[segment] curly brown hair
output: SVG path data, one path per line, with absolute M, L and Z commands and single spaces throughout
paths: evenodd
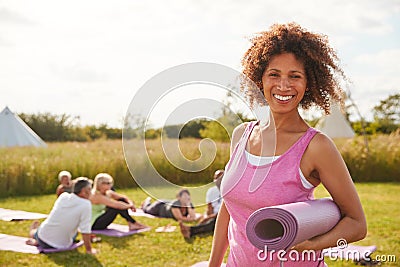
M 275 24 L 270 27 L 269 31 L 262 32 L 251 39 L 252 45 L 247 51 L 242 59 L 243 73 L 258 87 L 256 92 L 249 90 L 248 94 L 251 102 L 257 101 L 260 102 L 258 88 L 263 93 L 262 78 L 263 74 L 271 59 L 276 55 L 284 53 L 293 53 L 297 60 L 301 61 L 304 65 L 307 79 L 307 90 L 303 98 L 300 103 L 301 107 L 306 110 L 314 104 L 324 110 L 327 115 L 330 111 L 330 103 L 331 99 L 341 103 L 343 92 L 339 85 L 339 76 L 346 80 L 345 74 L 339 65 L 339 60 L 335 51 L 329 45 L 327 36 L 310 32 L 293 22 L 286 24 Z

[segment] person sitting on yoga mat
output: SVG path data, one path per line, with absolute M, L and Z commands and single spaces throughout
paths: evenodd
M 92 230 L 99 230 L 106 229 L 114 220 L 119 213 L 127 222 L 130 230 L 137 230 L 147 228 L 148 226 L 141 224 L 129 215 L 128 210 L 136 211 L 135 205 L 128 197 L 111 190 L 113 183 L 113 177 L 106 173 L 98 173 L 94 180 L 94 185 L 90 199 L 92 204 Z
M 63 192 L 72 193 L 72 182 L 71 180 L 72 176 L 70 172 L 68 171 L 62 170 L 64 171 L 59 172 L 58 177 L 58 179 L 60 183 L 57 188 L 56 191 L 56 193 L 57 197 L 63 193 Z
M 85 177 L 80 177 L 73 180 L 73 193 L 71 194 L 64 192 L 58 197 L 49 215 L 41 224 L 37 220 L 32 224 L 29 235 L 31 237 L 27 241 L 27 245 L 33 245 L 40 246 L 43 248 L 55 248 L 62 249 L 70 247 L 73 243 L 79 229 L 81 233 L 85 248 L 88 254 L 95 254 L 97 250 L 91 247 L 91 226 L 90 222 L 91 218 L 91 204 L 89 200 L 91 193 L 92 181 Z
M 187 189 L 183 189 L 178 192 L 176 201 L 162 200 L 158 200 L 151 204 L 151 199 L 149 196 L 142 204 L 142 208 L 144 212 L 158 217 L 167 218 L 172 218 L 178 221 L 192 222 L 201 218 L 196 218 L 196 214 L 192 203 L 191 202 L 190 194 Z
M 207 190 L 206 197 L 207 209 L 206 216 L 200 220 L 198 224 L 194 226 L 189 226 L 184 224 L 180 221 L 179 226 L 180 224 L 180 228 L 182 235 L 186 238 L 190 238 L 196 235 L 207 233 L 211 233 L 214 231 L 216 219 L 222 200 L 220 193 L 220 187 L 221 181 L 225 170 L 218 170 L 214 172 L 213 181 L 215 185 Z
M 235 128 L 232 135 L 230 159 L 225 168 L 225 173 L 221 185 L 221 192 L 223 199 L 216 223 L 209 263 L 211 267 L 220 266 L 229 245 L 228 266 L 291 266 L 324 266 L 324 261 L 320 254 L 322 249 L 336 246 L 338 240 L 344 239 L 349 243 L 363 239 L 367 231 L 366 220 L 358 194 L 346 165 L 334 143 L 328 136 L 309 126 L 300 114 L 299 108 L 306 110 L 314 104 L 328 114 L 333 101 L 342 102 L 343 91 L 339 87 L 345 76 L 340 66 L 335 50 L 330 47 L 326 36 L 308 31 L 295 23 L 273 24 L 269 30 L 258 33 L 251 41 L 251 45 L 242 59 L 243 72 L 252 82 L 243 81 L 243 90 L 249 98 L 250 105 L 267 103 L 271 113 L 265 112 L 269 122 L 258 121 L 246 122 Z M 246 223 L 250 215 L 260 208 L 314 199 L 313 189 L 320 184 L 325 187 L 341 211 L 341 220 L 328 232 L 297 244 L 285 253 L 268 253 L 269 258 L 262 262 L 259 257 L 260 250 L 252 245 L 246 235 Z M 301 258 L 303 250 L 314 251 L 315 259 Z M 295 255 L 301 257 L 297 261 Z

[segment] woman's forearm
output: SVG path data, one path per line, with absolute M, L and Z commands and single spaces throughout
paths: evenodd
M 228 227 L 230 216 L 223 202 L 220 209 L 217 218 L 211 252 L 209 262 L 209 267 L 220 267 L 227 249 L 228 245 Z

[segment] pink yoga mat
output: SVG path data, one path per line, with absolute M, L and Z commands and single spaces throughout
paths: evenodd
M 52 253 L 59 252 L 76 249 L 77 248 L 83 245 L 83 241 L 78 242 L 67 248 L 61 249 L 45 249 L 40 247 L 29 245 L 25 243 L 28 238 L 24 237 L 10 235 L 4 234 L 0 234 L 0 250 L 12 251 L 16 252 L 25 253 L 35 254 L 44 253 Z
M 15 210 L 7 209 L 0 208 L 0 219 L 6 221 L 28 220 L 33 220 L 46 218 L 48 216 L 45 214 L 38 213 L 23 211 L 19 210 Z
M 265 245 L 268 250 L 287 250 L 299 243 L 313 237 L 327 232 L 337 224 L 341 217 L 340 211 L 336 204 L 329 198 L 320 199 L 262 208 L 254 212 L 249 218 L 246 225 L 246 233 L 249 240 L 254 246 L 260 249 L 265 249 Z
M 92 233 L 97 234 L 116 237 L 121 237 L 135 234 L 148 231 L 151 229 L 150 227 L 138 230 L 134 230 L 130 231 L 128 226 L 126 225 L 124 225 L 116 224 L 113 223 L 109 225 L 107 229 L 99 230 L 92 230 Z
M 138 207 L 134 213 L 130 208 L 128 211 L 129 215 L 134 216 L 140 216 L 150 218 L 157 218 L 156 216 L 146 213 L 141 209 L 139 208 Z

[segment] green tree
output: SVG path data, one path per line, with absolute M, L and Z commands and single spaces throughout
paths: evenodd
M 80 117 L 72 117 L 69 115 L 63 114 L 59 115 L 55 115 L 48 113 L 28 114 L 22 113 L 17 115 L 31 128 L 45 141 L 72 141 L 74 134 L 74 124 Z
M 196 138 L 201 138 L 199 131 L 205 128 L 204 123 L 207 121 L 203 119 L 195 119 L 197 120 L 192 120 L 185 124 L 181 130 L 179 134 L 179 138 L 185 138 L 189 137 Z
M 391 133 L 399 128 L 400 120 L 400 94 L 396 94 L 392 95 L 389 95 L 389 97 L 379 102 L 381 103 L 373 108 L 374 117 L 374 121 L 379 125 L 377 129 L 379 132 L 386 133 Z
M 145 138 L 148 139 L 155 139 L 160 137 L 161 136 L 161 132 L 160 129 L 150 129 L 146 130 L 145 134 Z
M 229 142 L 230 140 L 230 134 L 233 132 L 228 132 L 228 129 L 224 127 L 224 125 L 217 121 L 209 121 L 204 123 L 205 128 L 200 130 L 199 132 L 201 137 L 204 138 L 209 138 L 215 141 Z

